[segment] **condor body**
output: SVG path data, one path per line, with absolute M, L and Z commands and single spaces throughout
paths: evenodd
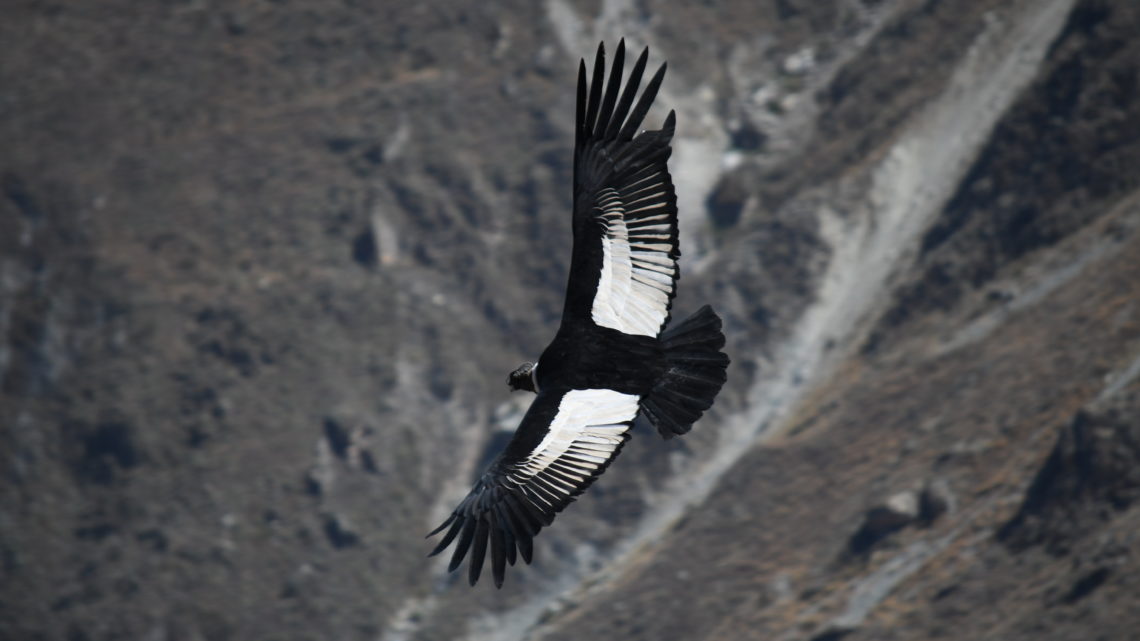
M 618 46 L 608 83 L 604 82 L 604 49 L 600 45 L 589 83 L 584 60 L 579 66 L 574 155 L 573 251 L 561 327 L 535 365 L 524 364 L 507 379 L 511 387 L 538 393 L 513 438 L 447 520 L 428 536 L 447 530 L 432 555 L 456 543 L 448 570 L 455 570 L 470 554 L 469 583 L 478 581 L 489 549 L 495 585 L 502 586 L 506 565 L 533 559 L 533 537 L 597 478 L 620 452 L 635 417 L 643 414 L 665 438 L 686 433 L 712 403 L 726 379 L 727 364 L 720 320 L 708 305 L 665 331 L 680 270 L 676 198 L 667 166 L 676 117 L 670 112 L 660 130 L 638 132 L 666 72 L 663 64 L 637 97 L 649 50 L 639 56 L 623 89 L 624 41 Z

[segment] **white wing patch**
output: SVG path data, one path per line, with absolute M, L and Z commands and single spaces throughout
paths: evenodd
M 591 312 L 594 323 L 626 333 L 656 337 L 667 319 L 670 295 L 673 289 L 677 271 L 676 259 L 669 255 L 672 248 L 672 225 L 661 195 L 664 184 L 659 173 L 654 173 L 631 186 L 627 204 L 616 190 L 609 187 L 600 193 L 596 204 L 606 228 L 602 239 L 603 265 Z
M 563 397 L 547 434 L 530 455 L 511 470 L 505 477 L 537 505 L 553 505 L 566 500 L 598 473 L 601 468 L 614 456 L 625 440 L 625 435 L 638 411 L 640 397 L 605 389 L 570 390 Z

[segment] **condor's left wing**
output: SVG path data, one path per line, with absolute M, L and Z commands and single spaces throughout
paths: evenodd
M 605 389 L 549 390 L 544 389 L 536 397 L 507 448 L 482 476 L 446 521 L 427 536 L 432 536 L 446 529 L 445 535 L 430 555 L 437 555 L 457 540 L 448 570 L 453 572 L 470 553 L 468 579 L 473 586 L 480 576 L 489 548 L 495 587 L 502 587 L 507 563 L 513 566 L 519 554 L 528 565 L 532 559 L 532 539 L 542 528 L 551 524 L 555 516 L 596 480 L 617 455 L 629 437 L 627 433 L 638 411 L 640 397 Z
M 604 48 L 599 45 L 591 82 L 587 84 L 585 62 L 579 65 L 574 162 L 574 245 L 563 322 L 589 322 L 626 333 L 656 337 L 668 320 L 679 272 L 677 263 L 679 256 L 676 197 L 667 166 L 676 117 L 670 112 L 660 130 L 637 133 L 660 87 L 666 67 L 663 63 L 634 104 L 646 64 L 648 48 L 640 55 L 623 90 L 622 77 L 625 50 L 623 40 L 616 50 L 608 83 L 604 83 Z

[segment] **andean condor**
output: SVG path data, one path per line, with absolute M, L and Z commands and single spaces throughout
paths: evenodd
M 502 587 L 506 563 L 514 564 L 518 556 L 531 563 L 533 537 L 597 478 L 620 452 L 635 418 L 643 413 L 665 439 L 686 433 L 710 405 L 726 380 L 727 356 L 720 351 L 725 343 L 720 319 L 708 305 L 664 332 L 679 276 L 679 255 L 676 198 L 667 166 L 676 117 L 670 111 L 661 130 L 637 132 L 659 89 L 666 67 L 663 63 L 634 104 L 649 50 L 642 51 L 623 90 L 624 40 L 617 48 L 608 84 L 604 84 L 604 48 L 600 44 L 588 88 L 585 61 L 579 62 L 574 159 L 573 251 L 561 327 L 535 365 L 525 364 L 509 376 L 509 386 L 538 393 L 512 439 L 447 520 L 428 536 L 447 530 L 431 556 L 457 541 L 448 570 L 453 572 L 469 554 L 469 582 L 477 583 L 489 548 L 495 586 Z

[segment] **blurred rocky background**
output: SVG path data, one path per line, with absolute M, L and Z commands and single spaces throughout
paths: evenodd
M 297 0 L 7 1 L 0 31 L 0 639 L 90 641 L 713 639 L 1131 639 L 1140 625 L 1140 5 L 1126 0 L 711 0 L 555 0 L 484 3 Z M 718 404 L 686 439 L 664 442 L 643 427 L 604 478 L 537 540 L 536 565 L 512 570 L 502 591 L 447 576 L 422 535 L 443 518 L 517 421 L 528 398 L 507 393 L 505 374 L 540 351 L 558 324 L 569 253 L 571 127 L 577 59 L 620 37 L 670 69 L 648 127 L 678 110 L 673 172 L 683 213 L 681 315 L 709 301 L 723 314 L 733 365 Z

